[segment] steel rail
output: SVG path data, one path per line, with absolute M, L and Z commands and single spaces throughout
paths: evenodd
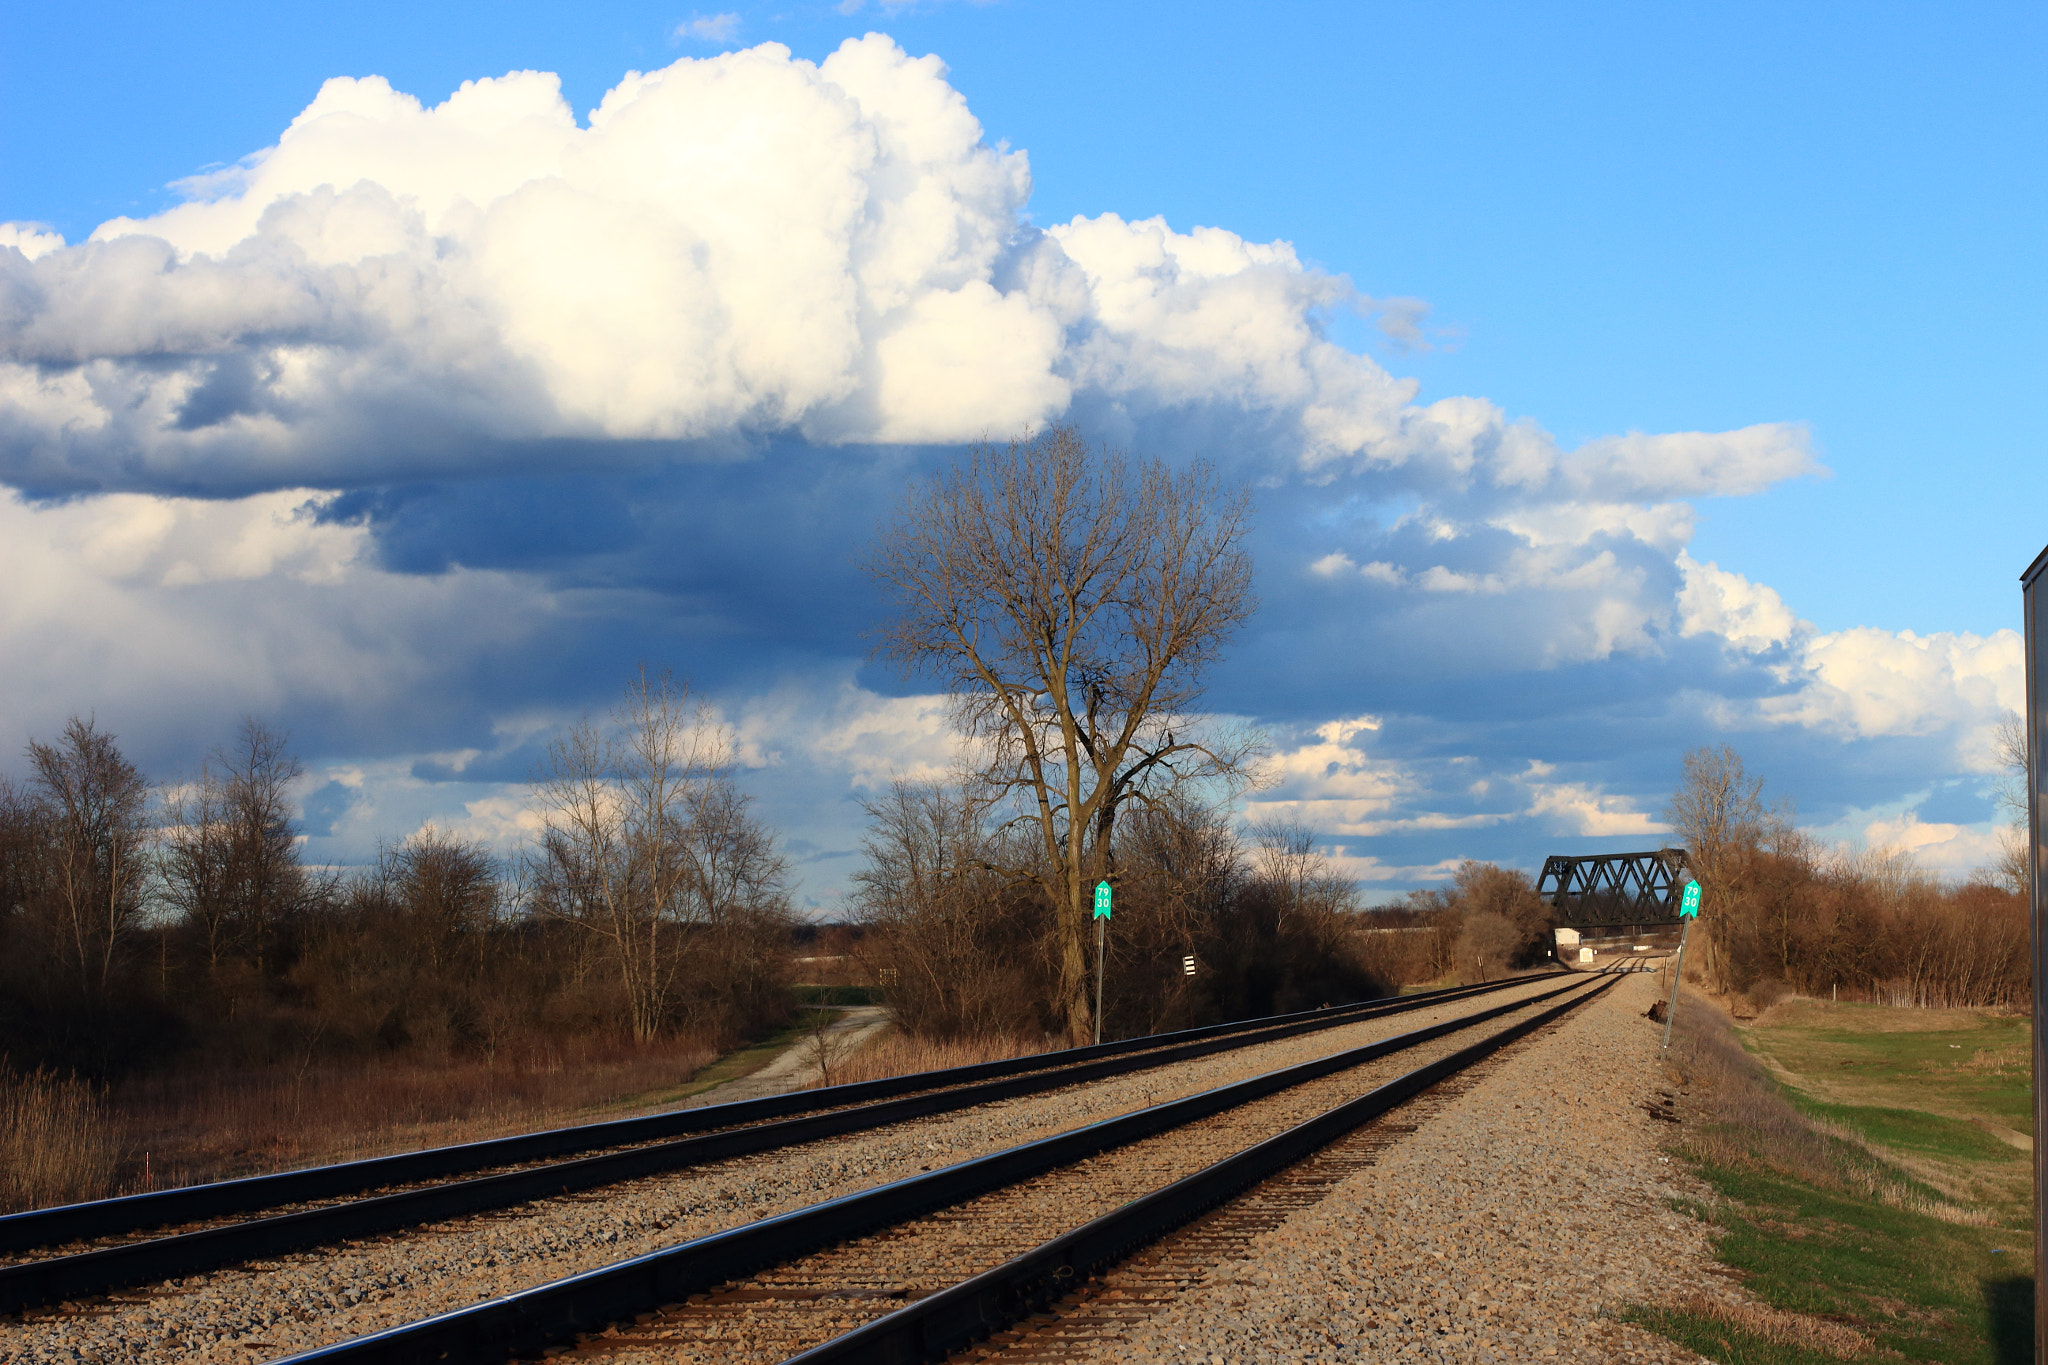
M 359 1193 L 379 1188 L 469 1174 L 492 1167 L 579 1154 L 1004 1077 L 1076 1067 L 1098 1059 L 1157 1052 L 1162 1063 L 1201 1053 L 1173 1054 L 1167 1050 L 1245 1033 L 1273 1038 L 1504 988 L 1529 977 L 1471 987 L 1459 987 L 1252 1020 L 1245 1020 L 1043 1054 L 499 1138 L 0 1216 L 0 1255 Z
M 1587 987 L 1589 976 L 1531 998 L 1510 1002 L 1313 1061 L 1158 1105 L 940 1169 L 765 1219 L 423 1320 L 286 1357 L 277 1365 L 459 1365 L 502 1362 L 686 1298 L 722 1282 L 886 1228 L 1280 1092 Z
M 902 1365 L 906 1362 L 937 1361 L 1026 1317 L 1074 1289 L 1077 1284 L 1278 1173 L 1443 1080 L 1611 989 L 1621 972 L 1611 977 L 1586 993 L 1393 1080 L 1245 1150 L 1139 1198 L 1007 1262 L 789 1358 L 783 1365 Z
M 1233 1034 L 962 1086 L 555 1162 L 0 1267 L 0 1314 L 13 1312 L 428 1223 L 498 1209 L 650 1176 L 1115 1076 L 1335 1026 L 1362 1021 L 1445 1001 L 1433 995 L 1351 1009 L 1337 1019 L 1327 1009 L 1249 1034 Z

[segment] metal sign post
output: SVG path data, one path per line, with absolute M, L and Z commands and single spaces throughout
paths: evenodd
M 1697 920 L 1701 899 L 1700 883 L 1690 879 L 1685 885 L 1679 910 L 1682 923 L 1681 939 L 1674 969 L 1674 976 L 1671 994 L 1668 1004 L 1662 1048 L 1668 1050 L 1675 1016 L 1675 1009 L 1682 978 L 1683 959 L 1691 925 Z
M 1094 1042 L 1099 1045 L 1102 1040 L 1102 1022 L 1104 998 L 1105 947 L 1107 922 L 1111 917 L 1112 891 L 1111 884 L 1105 879 L 1097 884 L 1094 890 L 1093 917 L 1096 923 L 1098 940 L 1097 993 L 1094 1026 Z
M 2048 1275 L 2039 1268 L 2048 1267 L 2048 1227 L 2041 1218 L 2042 1191 L 2048 1184 L 2048 1143 L 2037 1136 L 2048 1131 L 2048 1053 L 2040 1034 L 2048 992 L 2048 885 L 2048 847 L 2044 847 L 2044 821 L 2048 821 L 2048 772 L 2041 756 L 2048 737 L 2048 594 L 2048 549 L 2044 549 L 2021 576 L 2025 641 L 2025 709 L 2023 719 L 2027 745 L 2028 857 L 2033 959 L 2033 1017 L 2032 1082 L 2036 1140 L 2033 1150 L 2035 1185 L 2035 1291 L 2036 1319 L 2035 1358 L 2039 1365 L 2048 1365 Z

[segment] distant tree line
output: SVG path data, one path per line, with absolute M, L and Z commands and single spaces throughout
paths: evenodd
M 680 1032 L 717 1043 L 755 1032 L 788 1013 L 788 866 L 733 778 L 730 734 L 667 676 L 641 676 L 609 718 L 578 725 L 553 747 L 534 787 L 543 835 L 532 853 L 506 862 L 482 844 L 427 827 L 350 872 L 304 863 L 291 790 L 303 772 L 284 735 L 252 719 L 190 777 L 153 784 L 93 719 L 72 719 L 56 739 L 30 743 L 26 781 L 0 780 L 0 1055 L 19 1070 L 44 1064 L 100 1076 L 189 1054 L 218 1063 L 286 1063 L 391 1052 L 495 1056 L 573 1034 L 612 1034 L 642 1041 Z
M 1692 750 L 1684 759 L 1683 775 L 1667 816 L 1702 886 L 1703 906 L 1695 941 L 1699 975 L 1714 990 L 1764 1003 L 1788 993 L 1912 1006 L 2029 1008 L 2031 1000 L 2030 930 L 2023 857 L 2004 856 L 1998 867 L 1956 884 L 1924 873 L 1902 852 L 1831 847 L 1796 829 L 1790 805 L 1765 803 L 1762 779 L 1747 772 L 1739 755 L 1726 745 Z M 2025 768 L 2023 741 L 2016 752 L 2007 744 L 2006 762 Z
M 1479 983 L 1554 961 L 1554 930 L 1558 923 L 1557 911 L 1537 895 L 1526 873 L 1485 862 L 1466 860 L 1460 863 L 1447 887 L 1416 890 L 1392 905 L 1378 907 L 1353 921 L 1354 932 L 1363 936 L 1363 956 L 1377 973 L 1403 986 L 1427 982 Z

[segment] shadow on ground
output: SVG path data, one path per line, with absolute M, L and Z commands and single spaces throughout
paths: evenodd
M 2031 1365 L 2034 1360 L 2034 1281 L 2032 1277 L 2014 1276 L 1986 1281 L 1984 1290 L 1991 1343 L 1997 1365 Z

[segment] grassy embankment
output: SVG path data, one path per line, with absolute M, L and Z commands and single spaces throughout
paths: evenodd
M 2032 1360 L 2031 1115 L 2028 1020 L 1976 1011 L 1933 1011 L 1793 1000 L 1742 1026 L 1698 1001 L 1682 1006 L 1671 1065 L 1688 1121 L 1674 1143 L 1717 1196 L 1708 1204 L 1680 1210 L 1715 1225 L 1718 1256 L 1766 1308 L 1746 1310 L 1708 1292 L 1679 1307 L 1643 1311 L 1639 1321 L 1726 1365 L 1805 1365 L 1809 1362 L 1901 1360 L 1995 1365 Z

